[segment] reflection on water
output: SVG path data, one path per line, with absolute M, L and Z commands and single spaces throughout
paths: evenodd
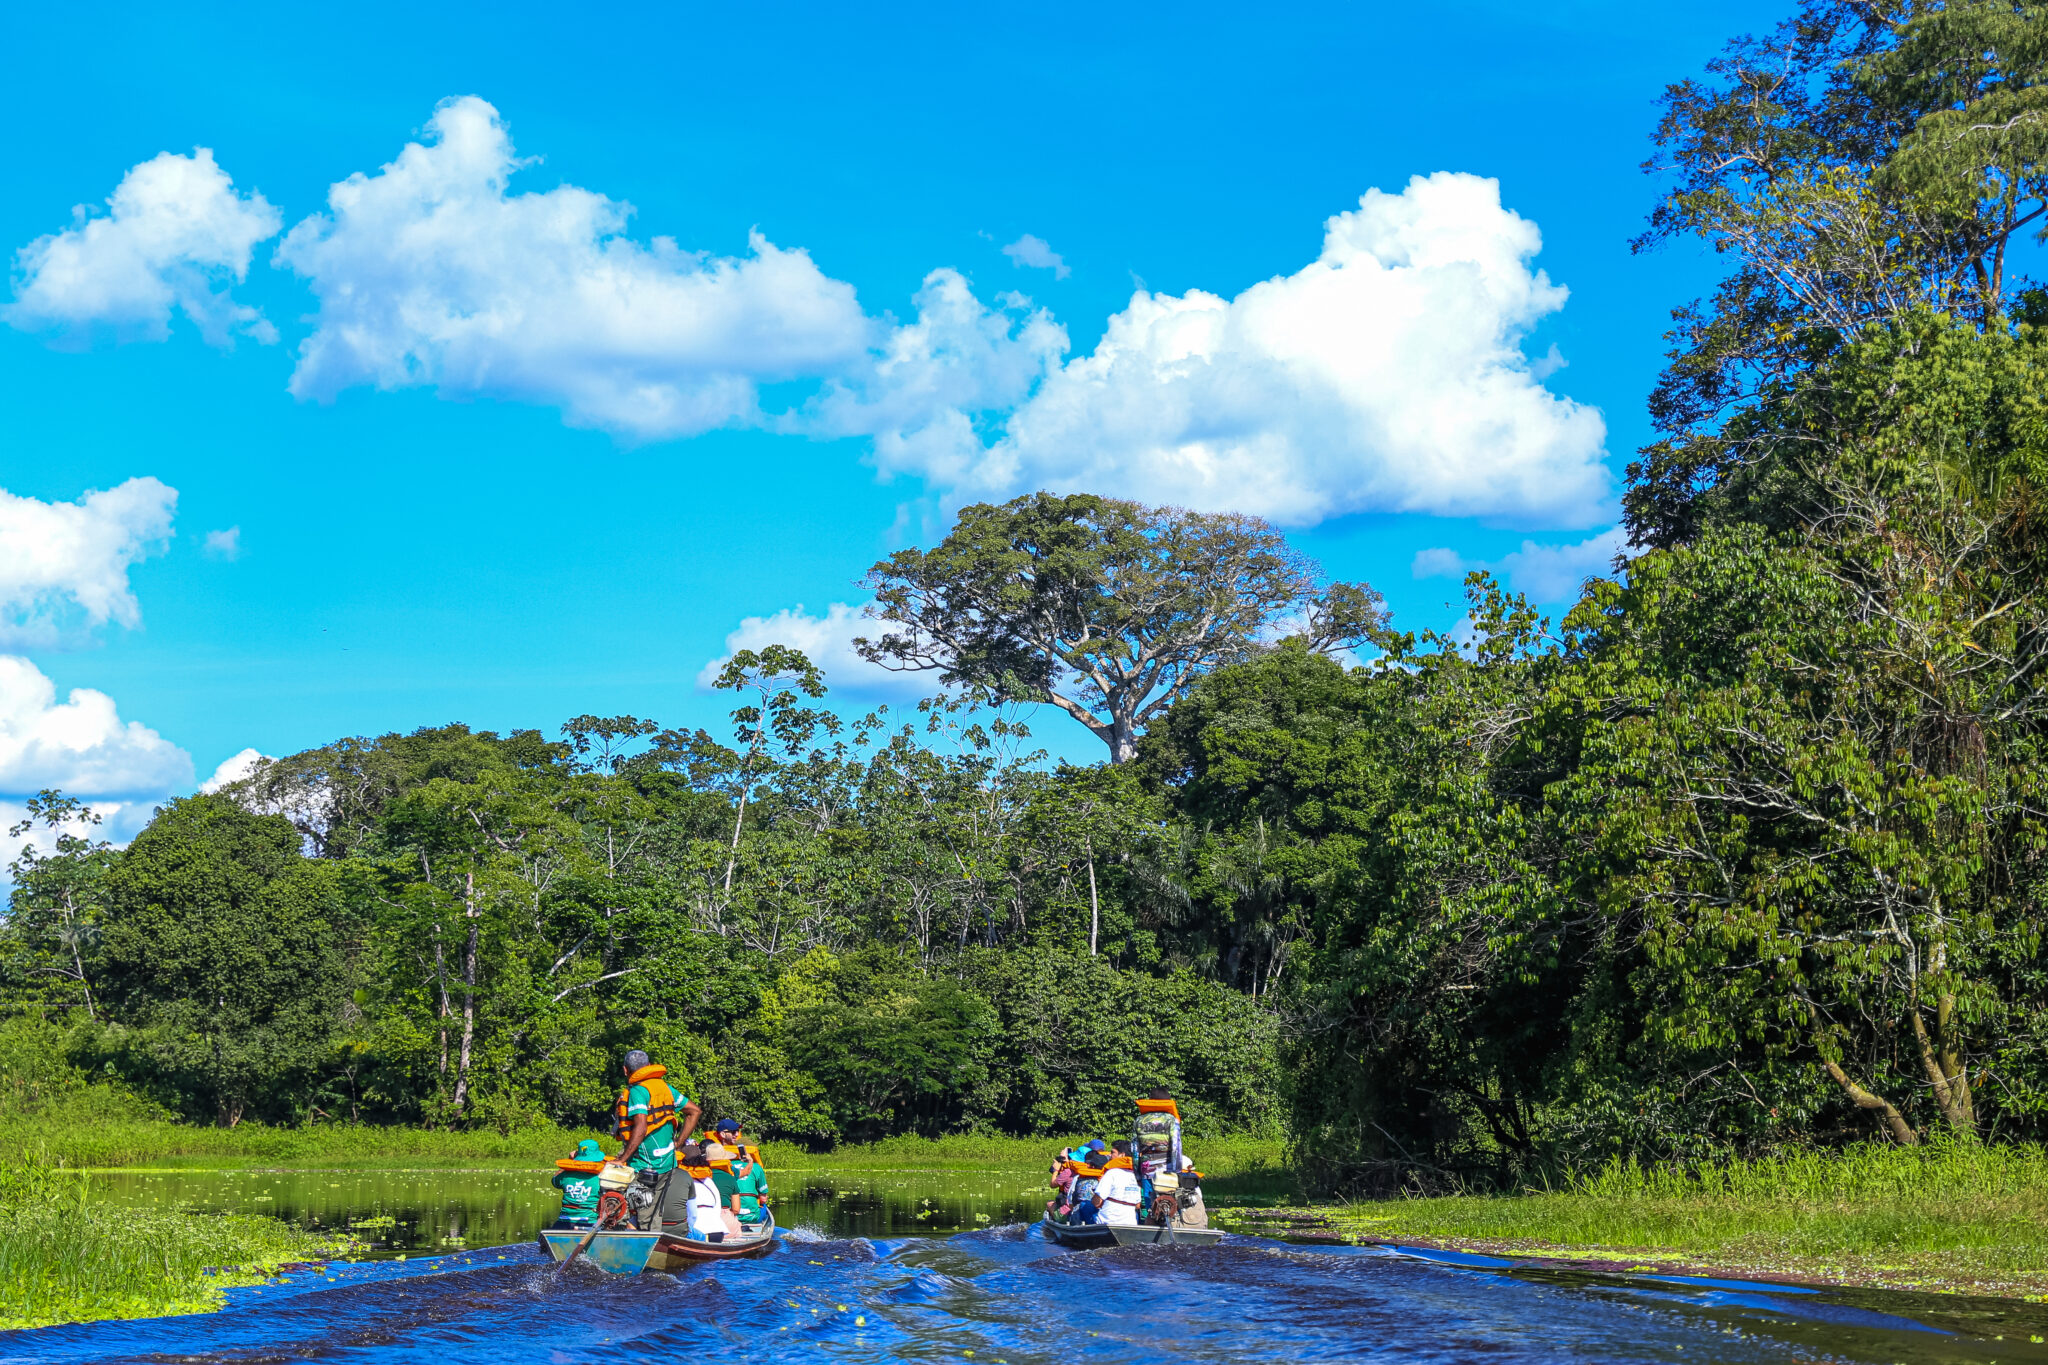
M 2033 1304 L 1861 1291 L 1817 1291 L 1663 1276 L 1617 1277 L 1444 1263 L 1372 1249 L 1307 1249 L 1233 1237 L 1219 1247 L 1065 1252 L 1013 1217 L 1039 1200 L 1031 1177 L 892 1174 L 778 1176 L 784 1237 L 760 1259 L 707 1265 L 673 1276 L 608 1277 L 585 1267 L 557 1270 L 525 1239 L 554 1209 L 542 1182 L 510 1173 L 109 1176 L 115 1196 L 282 1213 L 327 1225 L 389 1217 L 393 1250 L 459 1235 L 472 1245 L 445 1255 L 325 1266 L 232 1294 L 219 1314 L 0 1334 L 0 1363 L 130 1361 L 416 1361 L 442 1365 L 618 1361 L 620 1353 L 713 1356 L 721 1363 L 904 1359 L 995 1365 L 1263 1361 L 1912 1362 L 2048 1360 L 2048 1310 Z

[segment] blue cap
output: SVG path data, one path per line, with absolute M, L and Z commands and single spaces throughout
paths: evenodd
M 737 1120 L 728 1117 L 720 1120 L 715 1126 L 714 1131 L 720 1132 L 729 1131 L 739 1131 L 741 1126 Z
M 1088 1149 L 1096 1151 L 1108 1151 L 1107 1144 L 1100 1139 L 1096 1139 L 1090 1141 L 1087 1145 Z

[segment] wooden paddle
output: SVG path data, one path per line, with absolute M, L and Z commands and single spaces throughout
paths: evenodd
M 617 1224 L 619 1217 L 619 1211 L 625 1207 L 623 1199 L 612 1201 L 611 1213 L 607 1216 L 603 1211 L 606 1201 L 600 1199 L 600 1215 L 594 1227 L 582 1238 L 558 1267 L 558 1276 L 565 1272 L 576 1257 L 584 1253 L 599 1232 Z

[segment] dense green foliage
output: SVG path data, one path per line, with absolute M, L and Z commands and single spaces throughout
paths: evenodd
M 18 867 L 0 983 L 15 1012 L 51 1019 L 64 1058 L 194 1120 L 398 1122 L 503 1131 L 600 1119 L 623 1047 L 646 1046 L 715 1112 L 814 1146 L 908 1134 L 1057 1133 L 1119 1126 L 1134 1090 L 1171 1085 L 1197 1131 L 1287 1132 L 1305 1168 L 1341 1187 L 1527 1178 L 1633 1160 L 1752 1158 L 1876 1136 L 1892 1142 L 2048 1137 L 2048 959 L 2042 947 L 2048 721 L 2048 294 L 2016 276 L 2007 248 L 2048 210 L 2036 125 L 2048 16 L 2027 6 L 1817 1 L 1669 92 L 1659 138 L 1668 186 L 1646 240 L 1702 238 L 1730 268 L 1711 298 L 1676 311 L 1669 365 L 1651 403 L 1660 438 L 1631 466 L 1625 517 L 1638 549 L 1554 626 L 1481 574 L 1458 630 L 1416 637 L 1385 624 L 1368 588 L 1328 585 L 1257 520 L 1050 494 L 965 510 L 950 537 L 877 565 L 877 659 L 936 670 L 957 689 L 911 716 L 842 717 L 811 660 L 783 646 L 733 657 L 717 683 L 737 698 L 728 737 L 618 716 L 499 736 L 458 725 L 340 742 L 278 760 L 228 792 L 176 802 L 125 852 L 73 835 Z M 1113 762 L 1047 768 L 1012 708 L 1051 699 L 1097 729 Z M 80 812 L 47 793 L 37 818 L 75 822 Z M 1331 655 L 1367 635 L 1368 663 Z
M 496 1128 L 597 1124 L 611 1104 L 620 1053 L 645 1046 L 714 1114 L 737 1116 L 758 1134 L 821 1144 L 906 1133 L 1106 1131 L 1123 1126 L 1133 1092 L 1175 1086 L 1197 1131 L 1279 1131 L 1275 1016 L 1174 956 L 1140 881 L 1133 845 L 1156 837 L 1159 815 L 1132 783 L 1100 772 L 1044 768 L 1013 719 L 940 701 L 892 731 L 878 714 L 849 728 L 818 703 L 823 683 L 802 655 L 778 649 L 736 658 L 724 684 L 741 695 L 731 744 L 629 718 L 577 718 L 556 742 L 530 731 L 503 738 L 458 726 L 338 744 L 276 762 L 234 792 L 174 801 L 122 852 L 79 839 L 22 867 L 7 932 L 12 992 L 57 1034 L 54 1052 L 194 1121 L 399 1123 Z M 81 942 L 76 974 L 52 974 Z M 90 931 L 63 938 L 66 913 Z

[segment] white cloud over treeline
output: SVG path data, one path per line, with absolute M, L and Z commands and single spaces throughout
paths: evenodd
M 1633 548 L 1624 527 L 1616 526 L 1577 543 L 1550 546 L 1526 539 L 1519 549 L 1494 560 L 1470 559 L 1449 548 L 1430 548 L 1417 552 L 1411 564 L 1415 578 L 1461 578 L 1476 570 L 1486 570 L 1504 578 L 1509 586 L 1539 604 L 1562 604 L 1575 600 L 1587 579 L 1611 575 L 1616 557 L 1630 554 Z
M 724 426 L 764 426 L 798 435 L 866 438 L 882 474 L 915 476 L 943 506 L 1037 489 L 1098 491 L 1210 510 L 1247 510 L 1296 527 L 1368 511 L 1474 516 L 1563 529 L 1597 523 L 1611 502 L 1601 413 L 1548 387 L 1556 356 L 1533 362 L 1524 349 L 1538 323 L 1565 306 L 1568 292 L 1538 269 L 1539 229 L 1501 203 L 1497 181 L 1449 171 L 1415 178 L 1396 193 L 1373 189 L 1327 221 L 1317 257 L 1236 293 L 1136 291 L 1089 353 L 1071 356 L 1066 328 L 1019 293 L 978 297 L 967 271 L 945 266 L 926 275 L 908 321 L 864 309 L 852 285 L 827 274 L 808 252 L 752 232 L 747 253 L 723 257 L 632 232 L 632 206 L 577 185 L 522 192 L 513 185 L 525 166 L 503 117 L 482 98 L 444 100 L 420 137 L 381 167 L 334 183 L 324 208 L 286 232 L 273 261 L 303 279 L 317 301 L 290 384 L 294 394 L 323 401 L 352 386 L 429 386 L 450 397 L 492 396 L 559 407 L 567 421 L 639 440 L 677 438 Z M 24 249 L 14 323 L 144 320 L 160 336 L 174 301 L 215 337 L 256 323 L 215 285 L 241 275 L 253 244 L 281 222 L 261 196 L 240 197 L 206 151 L 139 165 L 114 193 L 112 211 Z M 1017 265 L 1066 273 L 1067 259 L 1030 233 L 1000 249 Z M 84 285 L 92 252 L 120 262 L 128 283 L 96 295 Z M 764 411 L 762 386 L 788 380 L 808 390 Z

